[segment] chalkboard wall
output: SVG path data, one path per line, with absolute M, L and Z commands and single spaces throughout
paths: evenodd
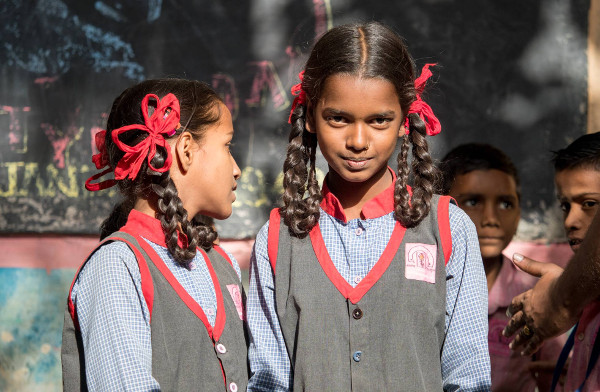
M 0 3 L 0 220 L 1 233 L 97 233 L 100 222 L 107 216 L 119 194 L 114 190 L 91 193 L 84 190 L 83 183 L 95 170 L 91 160 L 93 135 L 103 127 L 112 101 L 125 87 L 143 79 L 172 76 L 203 80 L 213 85 L 232 112 L 236 131 L 233 152 L 243 171 L 232 218 L 217 224 L 222 238 L 253 238 L 277 200 L 281 185 L 278 176 L 284 158 L 288 129 L 286 122 L 291 102 L 290 86 L 294 84 L 315 38 L 336 24 L 379 19 L 404 36 L 419 68 L 427 62 L 437 62 L 434 81 L 426 96 L 442 123 L 443 133 L 430 140 L 434 157 L 440 159 L 450 148 L 471 141 L 490 142 L 508 153 L 521 171 L 524 207 L 521 234 L 526 239 L 549 238 L 554 226 L 555 206 L 549 153 L 586 132 L 587 90 L 587 64 L 586 53 L 589 0 L 486 1 L 468 0 L 361 1 L 357 0 L 204 1 L 160 0 L 105 1 L 47 0 L 21 2 L 8 0 Z M 324 171 L 327 167 L 321 159 L 319 166 Z

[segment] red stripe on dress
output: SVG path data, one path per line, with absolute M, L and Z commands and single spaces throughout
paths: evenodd
M 233 263 L 225 251 L 218 245 L 214 244 L 213 247 L 214 250 L 218 253 L 233 267 Z
M 377 262 L 365 277 L 358 283 L 356 287 L 352 287 L 342 276 L 336 268 L 327 250 L 318 224 L 312 229 L 309 235 L 317 258 L 326 275 L 342 295 L 354 304 L 358 303 L 362 298 L 377 282 L 386 271 L 397 252 L 403 239 L 406 229 L 397 221 L 390 239 L 385 249 Z
M 449 261 L 450 257 L 452 253 L 452 239 L 450 227 L 449 212 L 449 204 L 451 200 L 454 200 L 449 196 L 440 196 L 438 203 L 438 213 L 437 211 L 438 224 L 442 245 L 445 261 L 445 265 L 447 265 Z
M 267 242 L 268 254 L 269 260 L 272 267 L 273 274 L 275 274 L 275 270 L 277 258 L 280 227 L 281 218 L 279 208 L 274 208 L 276 209 L 271 210 L 269 221 L 268 236 L 268 244 Z
M 217 300 L 217 308 L 215 325 L 214 329 L 209 323 L 205 313 L 201 307 L 181 285 L 163 261 L 149 244 L 142 238 L 138 236 L 140 245 L 148 254 L 156 266 L 187 307 L 200 319 L 205 326 L 209 337 L 214 341 L 218 340 L 223 330 L 225 318 L 223 306 L 223 300 L 220 285 L 209 259 L 204 251 L 200 249 L 210 273 L 215 291 Z

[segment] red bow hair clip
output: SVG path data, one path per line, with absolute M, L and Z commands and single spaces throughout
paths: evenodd
M 114 179 L 105 180 L 99 183 L 91 183 L 95 180 L 110 172 L 110 167 L 100 173 L 95 174 L 86 181 L 85 186 L 90 192 L 108 188 L 116 184 L 116 180 L 127 178 L 134 180 L 137 176 L 145 158 L 150 169 L 160 173 L 166 172 L 171 166 L 172 158 L 169 145 L 165 139 L 175 134 L 180 122 L 180 105 L 174 94 L 168 93 L 161 101 L 156 94 L 147 94 L 142 101 L 141 106 L 145 124 L 134 124 L 123 126 L 112 131 L 111 137 L 116 146 L 125 153 L 118 163 L 114 170 Z M 106 131 L 102 131 L 96 134 L 95 140 L 99 153 L 94 155 L 92 159 L 97 169 L 101 170 L 109 165 L 105 143 Z M 133 146 L 121 142 L 118 135 L 131 130 L 137 130 L 148 133 L 148 136 Z M 165 149 L 167 154 L 166 162 L 159 168 L 154 167 L 151 162 L 155 156 L 157 146 Z M 148 113 L 150 99 L 156 100 L 157 106 L 150 117 Z
M 427 80 L 432 76 L 432 72 L 429 69 L 430 66 L 434 66 L 438 64 L 426 64 L 422 69 L 421 74 L 415 81 L 415 88 L 417 91 L 416 100 L 412 103 L 406 116 L 405 125 L 406 134 L 409 134 L 409 123 L 408 114 L 417 113 L 426 124 L 426 134 L 429 136 L 434 136 L 441 132 L 441 125 L 438 119 L 433 112 L 432 108 L 424 101 L 422 100 L 421 95 L 423 93 Z
M 304 70 L 299 73 L 300 82 L 292 87 L 291 90 L 292 95 L 295 96 L 292 105 L 288 121 L 291 125 L 291 118 L 294 111 L 298 104 L 305 105 L 306 103 L 306 94 L 302 88 L 302 84 L 304 72 Z

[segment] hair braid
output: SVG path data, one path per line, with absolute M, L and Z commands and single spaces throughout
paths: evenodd
M 404 227 L 409 227 L 410 223 L 410 196 L 408 190 L 408 180 L 410 171 L 408 164 L 409 136 L 404 134 L 400 152 L 399 152 L 397 157 L 398 175 L 394 191 L 394 200 L 395 212 L 394 210 L 395 219 L 401 223 Z
M 302 238 L 306 236 L 319 219 L 320 190 L 316 179 L 315 156 L 317 143 L 315 135 L 305 131 L 305 105 L 298 105 L 292 116 L 292 125 L 289 138 L 289 143 L 283 169 L 284 174 L 283 181 L 284 192 L 282 196 L 284 204 L 280 211 L 285 223 L 289 228 L 292 235 Z M 304 199 L 308 184 L 308 198 Z M 310 173 L 308 166 L 310 162 Z
M 429 213 L 431 206 L 431 200 L 434 193 L 436 184 L 439 178 L 439 171 L 432 161 L 432 159 L 428 151 L 428 145 L 425 136 L 425 122 L 415 113 L 409 115 L 410 140 L 413 146 L 412 151 L 413 158 L 412 167 L 414 175 L 414 183 L 410 206 L 407 210 L 406 206 L 398 203 L 395 212 L 396 219 L 402 223 L 405 227 L 413 227 L 419 224 Z M 405 158 L 401 166 L 399 158 L 399 172 L 402 165 L 407 169 L 407 162 Z M 401 193 L 398 183 L 396 186 L 396 194 Z M 401 195 L 395 196 L 397 201 L 402 199 Z
M 164 175 L 160 184 L 155 184 L 151 187 L 158 196 L 157 207 L 157 218 L 161 221 L 161 225 L 165 234 L 165 241 L 170 252 L 178 263 L 187 268 L 190 262 L 195 256 L 198 243 L 198 235 L 194 225 L 187 219 L 187 213 L 179 196 L 176 187 L 169 175 Z M 187 247 L 183 248 L 178 244 L 179 232 L 181 226 L 181 231 L 187 238 Z

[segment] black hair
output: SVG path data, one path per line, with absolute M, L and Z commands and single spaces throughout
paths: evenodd
M 209 249 L 217 237 L 217 233 L 211 225 L 200 222 L 192 222 L 179 197 L 177 189 L 169 174 L 168 170 L 163 173 L 156 172 L 148 167 L 147 159 L 144 159 L 137 177 L 132 180 L 128 178 L 117 181 L 117 185 L 124 198 L 122 202 L 116 205 L 108 218 L 101 225 L 101 240 L 121 228 L 125 222 L 137 199 L 156 199 L 156 218 L 160 220 L 165 236 L 165 241 L 171 254 L 177 262 L 186 267 L 195 256 L 197 246 Z M 111 133 L 114 129 L 131 124 L 145 124 L 140 104 L 147 94 L 156 94 L 160 99 L 172 92 L 180 102 L 180 126 L 170 138 L 176 138 L 184 131 L 190 132 L 196 141 L 200 142 L 207 127 L 218 122 L 220 117 L 218 105 L 221 100 L 215 92 L 206 84 L 198 81 L 179 79 L 157 79 L 145 81 L 128 88 L 114 100 L 107 122 L 107 129 L 105 140 L 110 166 L 113 171 L 124 154 L 112 140 Z M 135 145 L 148 136 L 145 132 L 133 130 L 122 133 L 118 138 L 127 145 Z M 157 168 L 162 167 L 167 157 L 166 151 L 162 148 L 158 148 L 151 165 Z M 179 234 L 186 236 L 185 247 L 178 245 Z
M 402 112 L 406 114 L 418 95 L 415 86 L 415 65 L 402 38 L 388 27 L 376 22 L 370 22 L 365 24 L 348 24 L 335 27 L 322 36 L 315 45 L 305 66 L 302 87 L 310 104 L 314 107 L 320 97 L 327 78 L 336 74 L 343 74 L 387 80 L 395 86 Z M 305 130 L 307 105 L 299 104 L 291 114 L 291 128 L 286 159 L 283 168 L 284 206 L 279 210 L 292 235 L 303 238 L 318 223 L 321 194 L 315 171 L 316 135 Z M 397 158 L 398 176 L 395 187 L 395 217 L 404 227 L 414 227 L 429 213 L 434 187 L 438 174 L 437 168 L 433 165 L 425 138 L 425 122 L 415 113 L 409 115 L 409 135 L 404 136 L 402 146 Z M 408 165 L 408 151 L 412 143 L 414 182 L 412 199 L 409 195 L 407 186 L 410 169 Z
M 552 160 L 556 172 L 568 169 L 579 168 L 589 168 L 595 170 L 600 171 L 600 133 L 594 133 L 581 136 L 566 147 L 566 148 L 555 151 Z
M 440 193 L 444 194 L 448 194 L 457 176 L 465 174 L 477 170 L 490 170 L 494 169 L 505 173 L 513 178 L 516 184 L 517 194 L 519 198 L 521 193 L 519 175 L 516 167 L 509 157 L 501 150 L 489 144 L 477 143 L 467 143 L 456 147 L 446 154 L 440 163 L 440 168 L 442 175 L 442 180 L 440 183 Z

